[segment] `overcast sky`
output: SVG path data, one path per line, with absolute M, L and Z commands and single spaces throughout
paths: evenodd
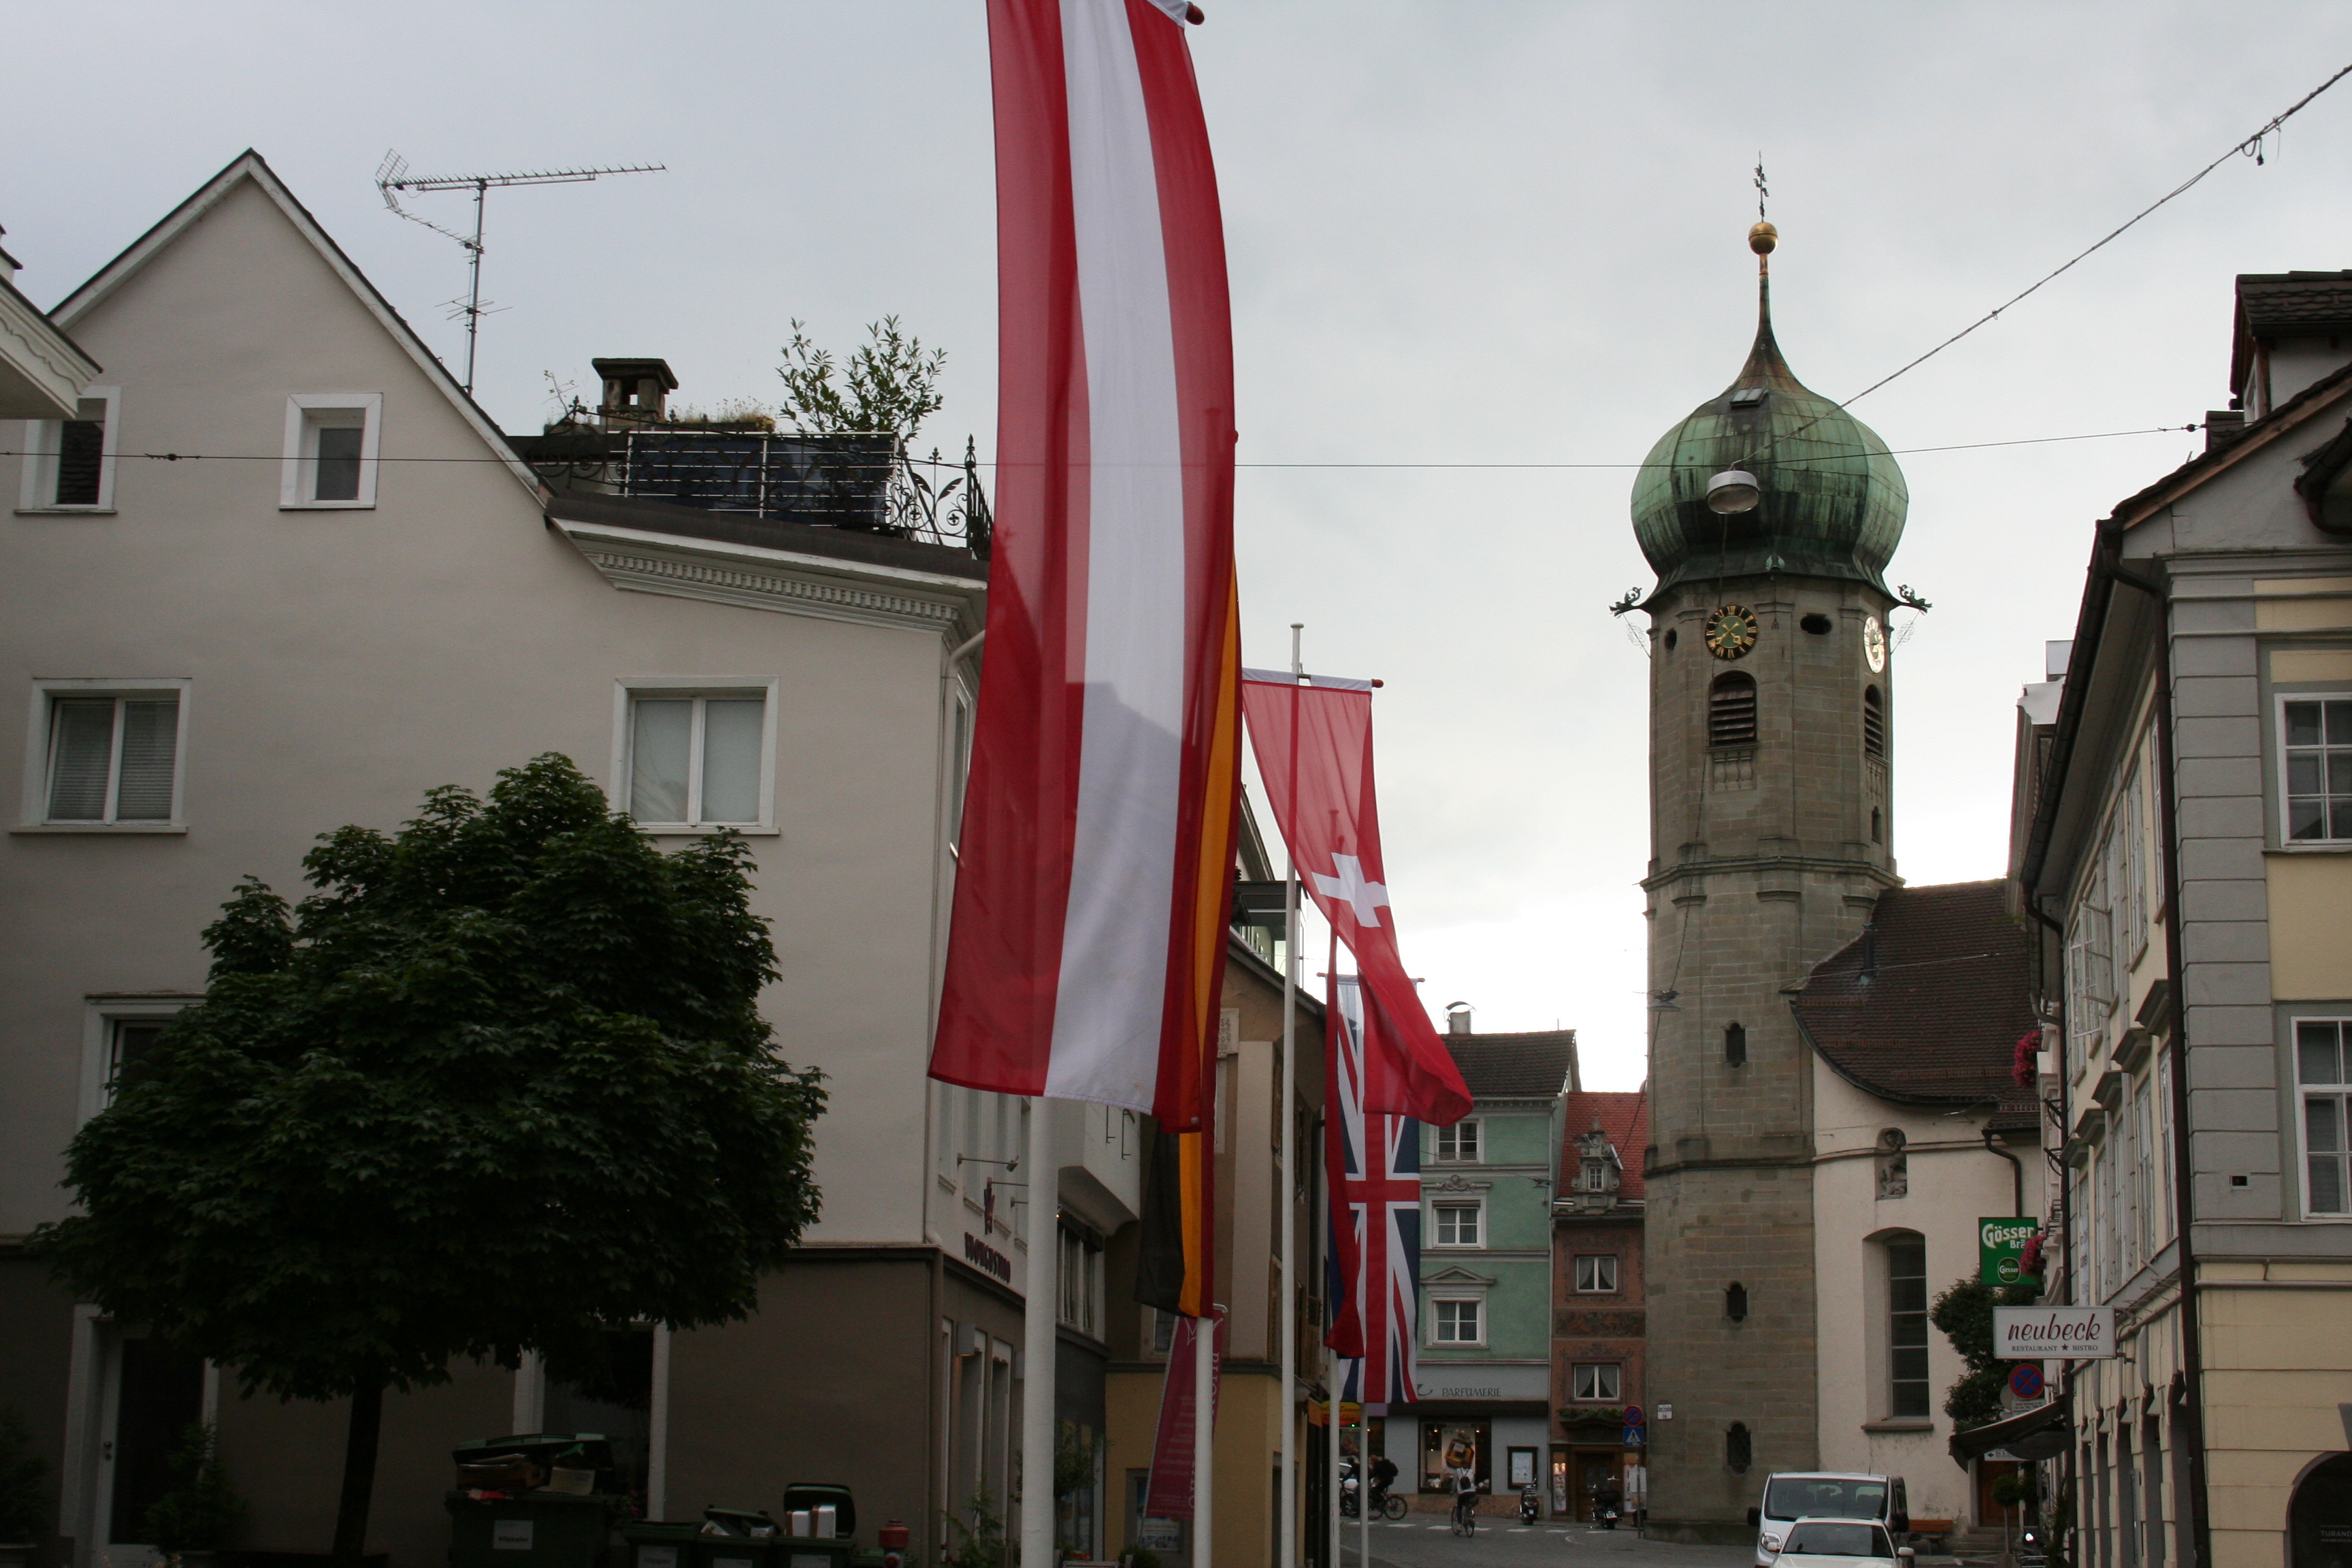
M 1663 430 L 1729 383 L 1753 331 L 1750 170 L 1760 150 L 1771 178 L 1778 335 L 1796 373 L 1824 395 L 1849 396 L 2081 249 L 2352 60 L 2352 15 L 2340 5 L 1812 5 L 1212 0 L 1192 37 L 1226 205 L 1244 463 L 1553 462 L 1621 466 L 1565 469 L 1245 468 L 1237 507 L 1247 659 L 1279 664 L 1301 620 L 1311 668 L 1385 680 L 1377 715 L 1388 865 L 1407 959 L 1432 1003 L 1472 1001 L 1480 1029 L 1580 1028 L 1588 1085 L 1630 1089 L 1643 1075 L 1644 658 L 1606 605 L 1651 580 L 1626 519 L 1632 468 Z M 923 442 L 993 441 L 993 226 L 985 29 L 980 0 L 606 5 L 11 5 L 0 221 L 29 295 L 51 304 L 247 145 L 259 150 L 430 344 L 461 361 L 459 247 L 383 210 L 371 175 L 392 147 L 422 174 L 662 161 L 667 172 L 490 195 L 479 396 L 507 428 L 535 430 L 549 408 L 545 371 L 594 399 L 592 356 L 664 355 L 690 403 L 772 398 L 791 318 L 840 348 L 886 311 L 950 354 L 946 403 Z M 2262 166 L 2238 159 L 2061 281 L 1855 409 L 1896 449 L 2188 425 L 2224 402 L 2233 273 L 2352 266 L 2352 79 L 2298 115 Z M 2093 521 L 2197 448 L 2182 433 L 1904 457 L 1913 510 L 1890 574 L 1935 604 L 1897 654 L 1895 852 L 1913 883 L 2001 873 L 2014 698 L 2073 623 Z M 415 197 L 415 210 L 460 226 L 467 201 Z

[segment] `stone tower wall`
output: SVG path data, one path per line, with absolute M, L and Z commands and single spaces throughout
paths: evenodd
M 1651 1523 L 1662 1534 L 1745 1541 L 1745 1513 L 1772 1470 L 1811 1468 L 1818 1461 L 1810 1051 L 1797 1032 L 1786 988 L 1859 933 L 1878 894 L 1895 882 L 1886 761 L 1864 754 L 1864 688 L 1878 688 L 1892 750 L 1893 665 L 1873 673 L 1864 657 L 1864 617 L 1886 618 L 1887 597 L 1860 583 L 1780 577 L 1677 585 L 1652 604 L 1652 858 L 1648 876 L 1651 991 L 1677 994 L 1650 1015 L 1652 1124 L 1646 1228 L 1651 1288 L 1647 1394 L 1674 1415 L 1651 1423 Z M 1716 678 L 1737 669 L 1758 684 L 1757 739 L 1752 748 L 1709 745 L 1708 695 Z M 1718 659 L 1704 645 L 1704 619 L 1718 605 L 1737 603 L 1757 612 L 1759 640 L 1742 659 Z M 1744 1425 L 1753 1451 L 1744 1471 L 1731 1467 L 1730 1429 Z M 1745 1029 L 1745 1063 L 1730 1061 L 1726 1029 Z M 1745 1289 L 1747 1317 L 1732 1320 L 1728 1287 Z M 1803 630 L 1806 616 L 1825 617 L 1825 632 Z

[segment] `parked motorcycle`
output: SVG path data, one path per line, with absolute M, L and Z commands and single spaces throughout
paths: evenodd
M 1339 1473 L 1339 1512 L 1343 1518 L 1354 1519 L 1360 1516 L 1360 1486 L 1357 1462 L 1351 1458 L 1342 1458 Z
M 1538 1489 L 1532 1483 L 1522 1489 L 1519 1500 L 1519 1515 L 1524 1524 L 1533 1524 L 1538 1521 L 1540 1514 Z

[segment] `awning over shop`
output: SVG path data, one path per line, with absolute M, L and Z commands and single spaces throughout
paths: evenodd
M 2042 1460 L 2062 1454 L 2070 1443 L 2070 1401 L 2063 1395 L 2004 1420 L 1952 1434 L 1948 1447 L 1956 1463 L 1965 1469 L 1972 1460 L 1999 1449 L 2020 1460 Z

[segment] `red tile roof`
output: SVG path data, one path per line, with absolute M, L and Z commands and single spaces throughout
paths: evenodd
M 1870 931 L 1815 967 L 1794 1007 L 1801 1027 L 1834 1069 L 1857 1086 L 1898 1102 L 1960 1106 L 1997 1101 L 1999 1125 L 2034 1124 L 2034 1091 L 2013 1081 L 2016 1041 L 2039 1028 L 2032 1002 L 2030 963 L 2032 937 L 2004 908 L 2002 879 L 1891 889 L 1878 900 Z
M 1641 1201 L 1643 1197 L 1644 1152 L 1648 1142 L 1649 1113 L 1645 1089 L 1634 1091 L 1580 1091 L 1567 1096 L 1562 1158 L 1562 1196 L 1566 1192 L 1581 1154 L 1576 1142 L 1599 1124 L 1615 1148 L 1622 1165 L 1619 1194 L 1620 1201 Z

